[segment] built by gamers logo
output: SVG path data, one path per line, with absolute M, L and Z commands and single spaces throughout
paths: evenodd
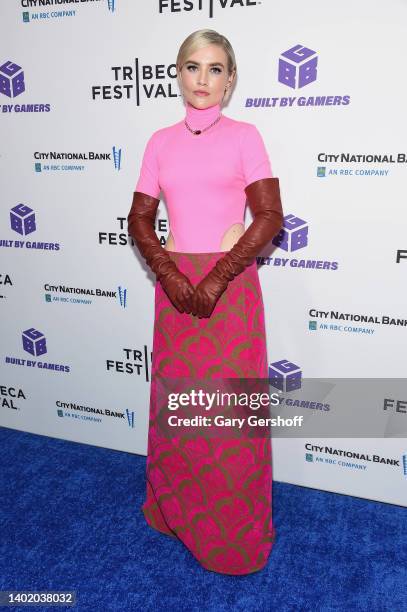
M 10 226 L 13 231 L 23 236 L 33 233 L 37 230 L 35 211 L 21 202 L 10 210 Z M 45 250 L 56 251 L 60 250 L 60 244 L 58 243 L 37 241 L 0 239 L 0 247 L 17 248 L 25 248 L 33 250 Z
M 7 60 L 3 65 L 0 66 L 0 92 L 12 99 L 13 98 L 22 94 L 25 90 L 24 73 L 22 67 L 17 64 Z
M 24 351 L 35 357 L 39 357 L 47 353 L 47 346 L 45 334 L 33 327 L 32 327 L 22 331 L 22 344 Z M 47 362 L 40 360 L 33 360 L 15 357 L 5 356 L 5 363 L 9 364 L 54 371 L 65 372 L 70 372 L 70 366 L 63 364 Z
M 297 44 L 292 47 L 282 52 L 278 59 L 277 80 L 280 84 L 295 90 L 304 88 L 317 81 L 318 73 L 318 57 L 316 51 L 301 44 Z M 267 97 L 261 98 L 252 97 L 246 99 L 245 107 L 288 108 L 295 106 L 309 106 L 313 107 L 320 106 L 337 106 L 350 104 L 350 95 L 327 95 Z
M 303 379 L 301 367 L 298 365 L 286 359 L 281 359 L 270 364 L 268 368 L 268 384 L 280 392 L 279 401 L 280 406 L 323 412 L 331 411 L 331 405 L 322 401 L 323 397 L 318 389 L 312 384 L 310 385 L 308 380 Z
M 0 94 L 2 94 L 10 99 L 19 96 L 25 92 L 25 77 L 24 72 L 21 66 L 9 60 L 8 60 L 0 66 Z M 1 113 L 24 112 L 30 113 L 37 112 L 49 112 L 51 108 L 50 104 L 36 103 L 37 104 L 29 103 L 25 104 L 1 104 Z
M 278 69 L 278 81 L 283 84 L 295 89 L 299 89 L 309 84 L 317 79 L 317 68 L 318 58 L 315 51 L 299 44 L 283 52 L 279 58 Z
M 309 230 L 308 223 L 303 219 L 292 214 L 289 214 L 284 217 L 283 226 L 279 233 L 273 239 L 271 243 L 288 253 L 295 252 L 308 246 L 308 238 Z M 283 268 L 288 267 L 318 270 L 338 270 L 338 261 L 327 261 L 320 259 L 303 259 L 284 257 L 267 257 L 257 256 L 257 263 L 261 265 L 270 265 Z
M 269 371 L 268 376 L 271 386 L 278 389 L 282 392 L 289 392 L 301 388 L 302 373 L 299 366 L 285 359 L 283 359 L 278 361 L 274 362 L 269 365 Z

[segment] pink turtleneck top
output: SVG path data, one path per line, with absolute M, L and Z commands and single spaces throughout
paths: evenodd
M 170 229 L 174 242 L 173 251 L 196 253 L 220 251 L 222 238 L 227 230 L 235 223 L 243 223 L 246 200 L 245 187 L 256 180 L 272 177 L 270 161 L 262 138 L 256 126 L 247 122 L 234 120 L 222 114 L 221 119 L 206 131 L 198 135 L 192 134 L 185 125 L 184 119 L 170 126 L 155 131 L 146 144 L 139 177 L 135 190 L 157 198 L 163 192 L 167 206 Z M 187 102 L 185 120 L 192 129 L 202 129 L 210 125 L 221 113 L 220 103 L 204 109 L 198 109 Z

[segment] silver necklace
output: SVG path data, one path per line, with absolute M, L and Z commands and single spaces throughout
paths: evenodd
M 195 135 L 199 135 L 214 125 L 221 119 L 222 115 L 221 113 L 216 120 L 213 123 L 201 130 L 193 130 L 188 124 L 186 120 L 184 120 L 185 126 L 186 124 L 187 129 Z

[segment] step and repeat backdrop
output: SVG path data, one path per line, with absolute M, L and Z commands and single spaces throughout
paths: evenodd
M 273 479 L 407 506 L 407 410 L 406 367 L 407 317 L 406 298 L 407 246 L 405 190 L 407 167 L 405 52 L 407 5 L 398 1 L 361 0 L 357 3 L 293 2 L 210 0 L 157 0 L 146 2 L 127 0 L 2 0 L 0 51 L 0 166 L 1 170 L 0 267 L 1 348 L 0 355 L 0 424 L 6 427 L 146 455 L 152 348 L 154 281 L 127 232 L 127 220 L 145 146 L 153 131 L 182 119 L 186 113 L 177 84 L 175 62 L 180 43 L 193 31 L 208 27 L 226 35 L 235 49 L 238 71 L 234 92 L 223 114 L 255 124 L 263 136 L 275 176 L 279 177 L 285 218 L 283 231 L 258 259 L 265 309 L 271 386 L 279 395 L 279 414 L 289 418 L 300 415 L 303 427 L 276 428 L 273 443 Z M 163 245 L 170 230 L 163 196 L 155 226 Z M 252 220 L 247 208 L 246 225 Z

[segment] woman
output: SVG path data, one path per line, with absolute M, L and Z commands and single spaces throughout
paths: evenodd
M 147 467 L 147 497 L 142 509 L 148 524 L 162 533 L 179 538 L 205 569 L 234 576 L 259 571 L 266 564 L 275 536 L 271 508 L 271 441 L 269 436 L 255 439 L 241 434 L 228 439 L 215 438 L 202 429 L 198 436 L 174 435 L 169 439 L 160 430 L 159 381 L 177 380 L 181 389 L 181 381 L 199 383 L 232 379 L 266 379 L 268 374 L 263 302 L 255 258 L 281 228 L 283 219 L 278 178 L 273 178 L 268 156 L 261 136 L 254 125 L 232 119 L 222 114 L 221 105 L 229 96 L 236 74 L 235 56 L 229 41 L 215 31 L 205 29 L 192 33 L 181 45 L 177 58 L 177 77 L 186 105 L 185 119 L 154 132 L 147 143 L 128 221 L 128 229 L 143 257 L 156 275 L 155 310 Z M 162 247 L 153 229 L 161 190 L 165 196 L 169 216 L 170 232 L 166 247 Z M 246 231 L 243 223 L 247 197 L 254 220 Z

